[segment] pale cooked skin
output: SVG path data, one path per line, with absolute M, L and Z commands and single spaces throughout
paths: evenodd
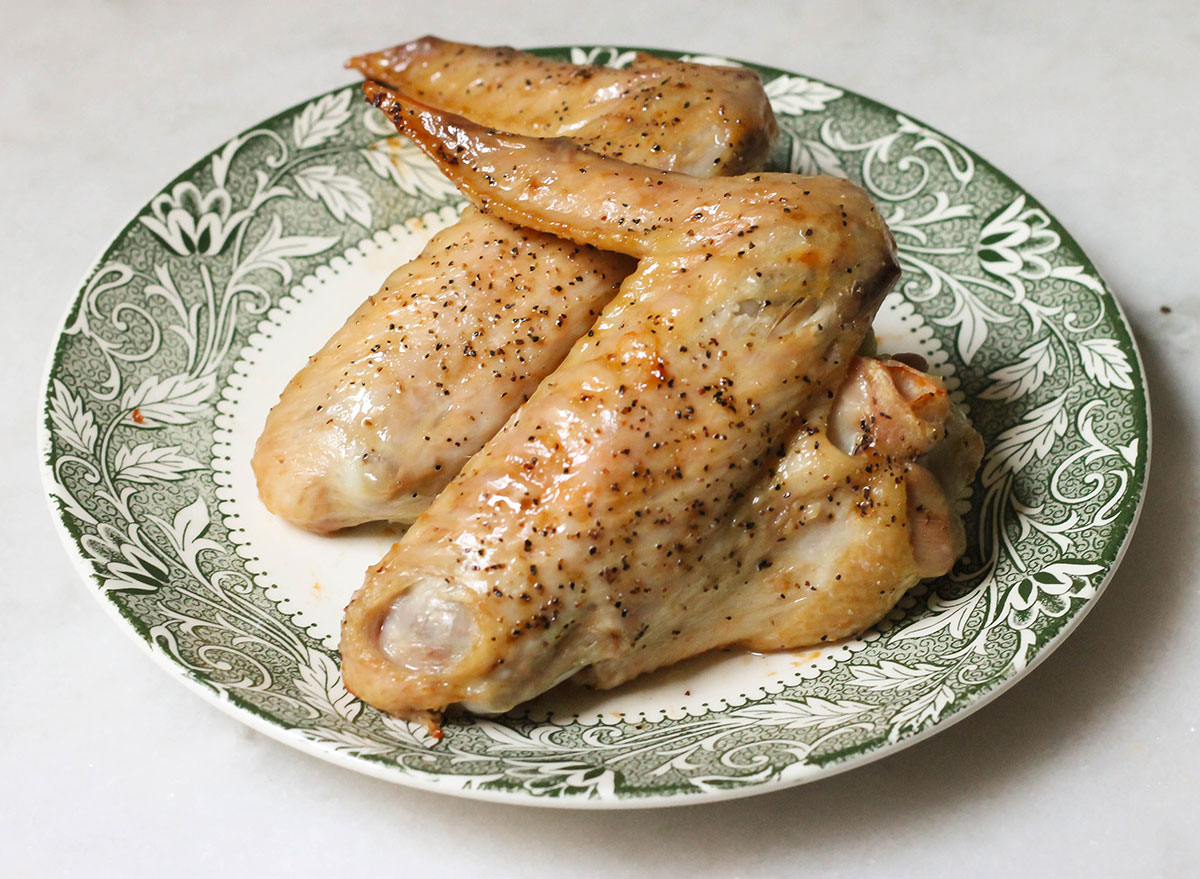
M 638 268 L 567 358 L 374 568 L 346 611 L 341 644 L 344 678 L 352 692 L 383 710 L 408 715 L 456 704 L 487 713 L 506 710 L 575 675 L 603 688 L 716 646 L 791 647 L 851 634 L 872 625 L 923 574 L 945 572 L 937 553 L 918 560 L 910 527 L 908 484 L 916 458 L 945 436 L 949 407 L 920 407 L 932 416 L 928 429 L 885 432 L 872 426 L 885 405 L 908 411 L 915 426 L 926 422 L 891 379 L 852 357 L 897 271 L 892 238 L 865 193 L 846 180 L 773 174 L 710 181 L 652 171 L 584 152 L 569 143 L 501 135 L 375 89 L 375 99 L 449 174 L 472 201 L 511 221 L 639 257 Z M 936 479 L 917 479 L 940 507 L 929 508 L 928 529 L 962 550 L 949 499 Z M 846 450 L 829 438 L 829 410 L 853 363 L 855 370 L 838 428 Z M 953 442 L 969 453 L 974 444 L 956 435 Z
M 631 259 L 521 228 L 469 208 L 458 223 L 436 236 L 414 261 L 397 269 L 292 380 L 269 416 L 252 461 L 263 503 L 273 512 L 306 529 L 323 533 L 373 520 L 412 521 L 563 358 L 576 338 L 588 329 L 634 265 Z M 777 129 L 761 83 L 752 71 L 683 63 L 641 55 L 625 70 L 551 62 L 513 49 L 472 46 L 428 38 L 354 59 L 349 64 L 371 77 L 408 90 L 441 107 L 468 110 L 477 121 L 529 134 L 566 133 L 602 152 L 625 155 L 642 164 L 707 176 L 761 165 Z

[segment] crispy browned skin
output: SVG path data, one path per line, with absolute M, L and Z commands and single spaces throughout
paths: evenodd
M 574 675 L 604 688 L 716 646 L 794 647 L 851 634 L 876 622 L 920 576 L 941 573 L 963 547 L 950 504 L 961 485 L 926 472 L 920 461 L 947 442 L 958 472 L 975 470 L 977 443 L 953 426 L 944 387 L 902 365 L 853 358 L 881 298 L 898 273 L 892 239 L 866 194 L 846 180 L 765 174 L 706 181 L 598 157 L 562 140 L 536 140 L 494 132 L 371 87 L 375 101 L 434 158 L 476 204 L 508 220 L 640 258 L 638 268 L 567 358 L 390 551 L 347 608 L 341 646 L 345 680 L 353 692 L 379 708 L 404 715 L 459 704 L 481 711 L 503 711 Z M 910 501 L 923 492 L 937 501 L 926 521 L 913 518 Z M 931 539 L 942 546 L 917 553 Z
M 263 503 L 273 512 L 308 530 L 326 532 L 372 520 L 412 521 L 556 366 L 613 295 L 634 264 L 626 257 L 567 242 L 468 209 L 459 223 L 435 237 L 418 258 L 396 270 L 292 380 L 268 418 L 252 461 Z M 535 133 L 547 129 L 547 97 L 570 122 L 557 124 L 596 148 L 632 155 L 649 166 L 711 175 L 763 162 L 776 126 L 760 82 L 752 72 L 642 57 L 626 71 L 549 62 L 509 49 L 486 49 L 427 38 L 350 62 L 364 72 L 419 92 L 439 105 L 466 109 L 483 122 Z M 552 91 L 522 85 L 547 78 L 556 84 Z

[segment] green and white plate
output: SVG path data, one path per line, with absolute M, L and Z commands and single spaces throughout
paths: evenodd
M 943 134 L 876 102 L 808 77 L 749 64 L 763 76 L 782 130 L 771 164 L 778 170 L 845 175 L 868 188 L 896 236 L 905 273 L 877 322 L 881 350 L 919 350 L 946 379 L 986 439 L 987 453 L 969 504 L 967 554 L 950 576 L 915 588 L 881 624 L 861 638 L 817 650 L 767 655 L 718 651 L 607 693 L 561 688 L 502 718 L 452 718 L 441 740 L 359 703 L 343 687 L 335 646 L 342 606 L 397 534 L 386 526 L 326 539 L 300 533 L 268 515 L 257 500 L 248 460 L 263 418 L 287 380 L 391 269 L 411 256 L 462 207 L 457 191 L 348 84 L 276 116 L 223 144 L 169 184 L 116 236 L 69 309 L 50 361 L 40 422 L 43 476 L 65 544 L 92 593 L 170 672 L 244 722 L 306 752 L 384 779 L 441 792 L 530 804 L 624 807 L 682 804 L 758 793 L 826 776 L 906 746 L 979 708 L 1047 655 L 1084 616 L 1114 571 L 1138 517 L 1149 453 L 1148 403 L 1141 365 L 1128 325 L 1090 260 L 1037 201 L 975 154 Z M 628 64 L 632 50 L 560 47 L 540 54 L 579 62 Z

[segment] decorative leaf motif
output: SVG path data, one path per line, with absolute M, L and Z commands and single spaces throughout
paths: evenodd
M 910 728 L 915 731 L 928 723 L 936 722 L 948 706 L 955 701 L 955 693 L 949 685 L 943 684 L 926 694 L 907 704 L 891 717 L 891 730 L 889 734 L 889 741 L 897 741 L 904 728 Z
M 389 179 L 404 193 L 411 196 L 424 195 L 432 199 L 440 200 L 459 196 L 457 189 L 418 148 L 406 138 L 392 136 L 375 142 L 361 152 L 369 167 L 382 178 Z
M 152 443 L 144 443 L 133 447 L 125 446 L 118 450 L 114 463 L 113 478 L 140 483 L 150 483 L 157 480 L 176 481 L 182 478 L 184 472 L 202 469 L 204 465 L 181 454 L 178 446 L 155 447 Z
M 348 721 L 354 721 L 362 710 L 362 704 L 346 690 L 339 667 L 330 657 L 319 651 L 309 650 L 307 660 L 299 663 L 299 675 L 295 682 L 306 703 L 321 714 L 333 713 Z
M 80 398 L 72 394 L 68 388 L 58 379 L 54 379 L 50 410 L 50 416 L 56 434 L 61 440 L 82 453 L 90 454 L 94 447 L 98 432 L 92 413 L 88 411 Z
M 1126 390 L 1133 390 L 1132 369 L 1125 354 L 1115 340 L 1110 338 L 1080 339 L 1076 344 L 1086 374 L 1104 388 L 1114 387 Z
M 1096 564 L 1077 559 L 1064 559 L 1051 564 L 1023 579 L 1008 595 L 1007 602 L 1010 609 L 1008 620 L 1014 628 L 1025 629 L 1033 625 L 1040 616 L 1060 617 L 1070 610 L 1070 598 L 1089 599 L 1095 594 L 1095 589 L 1086 578 L 1103 570 Z
M 303 236 L 283 236 L 282 225 L 278 215 L 273 215 L 267 230 L 251 250 L 237 270 L 242 277 L 254 271 L 262 269 L 273 271 L 280 275 L 284 283 L 290 283 L 292 276 L 292 269 L 287 259 L 308 256 L 324 252 L 339 241 L 339 237 Z
M 1017 362 L 1000 368 L 989 374 L 994 383 L 979 394 L 980 398 L 1012 402 L 1034 391 L 1041 386 L 1046 376 L 1053 372 L 1057 363 L 1055 351 L 1051 344 L 1052 338 L 1048 336 L 1022 351 Z
M 928 603 L 928 613 L 913 622 L 893 631 L 890 636 L 890 641 L 901 641 L 926 637 L 947 629 L 954 638 L 962 637 L 971 614 L 977 606 L 982 596 L 982 590 L 975 590 L 959 598 L 948 601 L 933 593 Z
M 333 165 L 309 165 L 294 174 L 294 178 L 302 193 L 312 200 L 321 200 L 336 220 L 342 223 L 347 217 L 369 228 L 371 221 L 371 199 L 359 182 L 352 177 L 338 173 Z
M 318 146 L 334 136 L 351 115 L 350 104 L 352 90 L 344 90 L 323 97 L 307 105 L 293 121 L 292 133 L 296 148 L 302 150 Z
M 933 319 L 935 323 L 945 326 L 957 326 L 959 330 L 956 343 L 959 352 L 965 363 L 970 364 L 987 339 L 989 323 L 1007 323 L 1010 319 L 986 305 L 962 283 L 956 282 L 953 286 L 955 297 L 955 304 L 948 316 Z
M 197 254 L 214 255 L 221 252 L 229 239 L 251 215 L 245 209 L 232 214 L 232 198 L 228 192 L 219 186 L 203 194 L 194 183 L 180 181 L 168 192 L 160 193 L 151 203 L 151 216 L 139 216 L 139 221 L 179 255 Z
M 147 542 L 138 524 L 129 525 L 124 533 L 110 525 L 102 522 L 95 535 L 86 535 L 81 544 L 87 555 L 106 576 L 101 586 L 107 592 L 154 592 L 162 586 L 168 575 L 168 566 Z
M 511 727 L 489 720 L 480 718 L 477 722 L 478 728 L 496 744 L 489 746 L 489 750 L 506 750 L 531 751 L 561 749 L 554 741 L 553 736 L 561 728 L 551 725 L 534 726 L 528 733 L 523 733 Z
M 974 215 L 975 206 L 968 202 L 953 204 L 948 194 L 942 191 L 933 192 L 934 204 L 923 213 L 910 215 L 904 205 L 894 205 L 892 212 L 886 219 L 887 225 L 894 235 L 901 237 L 907 236 L 919 245 L 925 245 L 929 240 L 928 232 L 936 228 L 937 224 L 960 218 L 970 217 Z M 913 246 L 907 242 L 901 242 L 898 246 L 902 249 Z
M 1061 594 L 1071 591 L 1076 582 L 1102 571 L 1101 566 L 1079 559 L 1064 559 L 1049 565 L 1031 576 L 1039 585 L 1040 591 Z M 1094 590 L 1085 583 L 1077 594 L 1092 594 Z
M 827 84 L 797 76 L 781 75 L 765 85 L 765 91 L 775 113 L 798 116 L 806 112 L 818 112 L 826 109 L 827 104 L 843 96 L 842 91 Z
M 182 374 L 170 376 L 161 380 L 154 376 L 148 377 L 135 389 L 129 389 L 122 395 L 121 406 L 127 413 L 122 423 L 127 426 L 142 428 L 159 427 L 168 424 L 179 425 L 191 423 L 193 415 L 204 408 L 215 389 L 215 376 L 211 374 L 196 376 Z
M 211 524 L 210 514 L 203 498 L 198 495 L 194 501 L 177 512 L 170 525 L 158 516 L 148 516 L 150 520 L 155 522 L 167 538 L 180 559 L 191 567 L 195 567 L 197 554 L 204 550 L 219 551 L 221 547 L 213 540 L 203 536 L 208 530 Z
M 851 700 L 832 701 L 815 696 L 799 699 L 779 699 L 738 710 L 734 716 L 754 719 L 767 726 L 781 727 L 791 729 L 827 729 L 837 726 L 874 709 L 871 705 Z
M 635 59 L 637 53 L 633 51 L 620 52 L 614 47 L 595 47 L 587 50 L 577 47 L 573 47 L 570 52 L 571 63 L 578 65 L 596 64 L 616 68 L 624 68 Z
M 1055 441 L 1064 434 L 1070 424 L 1066 407 L 1066 395 L 1064 394 L 1030 411 L 1019 424 L 1002 432 L 985 457 L 982 473 L 982 481 L 985 486 L 993 484 L 1008 473 L 1020 473 L 1033 458 L 1044 458 L 1049 452 Z
M 855 665 L 849 667 L 849 672 L 856 685 L 874 691 L 901 690 L 920 685 L 934 675 L 946 672 L 942 666 L 919 662 L 909 665 L 890 660 L 882 660 L 879 665 Z
M 439 744 L 440 739 L 435 738 L 423 724 L 416 722 L 403 720 L 388 715 L 384 715 L 379 718 L 381 723 L 389 733 L 390 739 L 406 747 L 425 749 L 432 748 Z
M 164 581 L 155 576 L 156 566 L 162 561 L 133 544 L 127 544 L 122 550 L 125 561 L 113 561 L 107 566 L 110 576 L 103 581 L 102 588 L 107 592 L 155 592 L 162 586 Z M 166 576 L 164 571 L 162 578 Z
M 708 66 L 731 67 L 742 67 L 743 65 L 730 59 L 719 56 L 704 54 L 690 54 L 680 56 L 679 60 L 684 62 Z
M 533 795 L 558 797 L 568 794 L 592 797 L 607 797 L 613 794 L 615 787 L 615 774 L 612 770 L 581 761 L 556 761 L 511 759 L 506 762 L 505 780 L 523 780 L 522 787 Z
M 991 216 L 980 231 L 977 251 L 982 269 L 1006 280 L 1015 292 L 1023 296 L 1025 292 L 1024 281 L 1044 279 L 1050 275 L 1051 267 L 1046 256 L 1058 248 L 1061 242 L 1060 236 L 1051 227 L 1049 218 L 1041 208 L 1026 208 L 1026 197 L 1021 193 L 1008 205 Z
M 810 140 L 793 137 L 789 159 L 789 169 L 794 173 L 809 176 L 822 175 L 822 174 L 844 178 L 848 175 L 840 159 L 834 151 L 820 141 Z

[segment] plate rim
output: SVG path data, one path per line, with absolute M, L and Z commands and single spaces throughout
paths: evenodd
M 942 136 L 1022 194 L 1033 197 L 1061 236 L 1063 245 L 1070 245 L 1086 258 L 1127 334 L 1140 385 L 1134 389 L 1144 408 L 1144 456 L 1131 517 L 1094 592 L 1019 671 L 1011 672 L 956 711 L 884 746 L 820 764 L 795 763 L 770 780 L 729 788 L 692 789 L 641 794 L 585 796 L 538 796 L 525 789 L 465 788 L 470 776 L 428 776 L 363 756 L 347 753 L 295 733 L 295 729 L 269 718 L 206 684 L 154 645 L 96 583 L 97 576 L 80 551 L 55 500 L 51 433 L 48 413 L 53 373 L 68 322 L 87 285 L 120 239 L 132 228 L 155 194 L 166 191 L 196 171 L 221 147 L 220 143 L 159 187 L 105 243 L 84 273 L 79 288 L 72 293 L 53 331 L 40 376 L 35 416 L 38 465 L 45 501 L 55 530 L 79 579 L 112 620 L 168 675 L 226 715 L 284 745 L 340 767 L 404 787 L 479 801 L 553 809 L 610 810 L 665 808 L 722 802 L 776 792 L 832 777 L 906 750 L 972 715 L 1025 678 L 1062 645 L 1094 607 L 1115 576 L 1132 541 L 1143 512 L 1153 455 L 1153 426 L 1151 393 L 1140 346 L 1125 309 L 1093 258 L 1037 196 L 975 150 L 912 114 L 902 113 L 907 119 Z M 827 79 L 740 58 L 720 56 L 757 71 L 767 71 L 777 76 L 799 76 L 830 86 L 851 97 L 893 114 L 903 111 Z M 573 49 L 645 52 L 671 57 L 695 54 L 675 49 L 582 43 L 534 46 L 524 49 L 535 53 L 560 53 Z M 357 84 L 353 80 L 305 98 L 231 135 L 237 137 L 273 122 L 321 98 Z

